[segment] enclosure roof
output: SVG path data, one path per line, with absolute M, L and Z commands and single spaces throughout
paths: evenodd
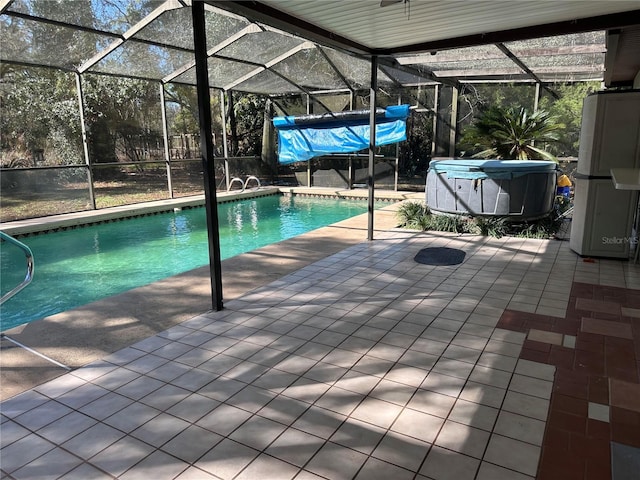
M 399 0 L 264 0 L 260 2 L 209 1 L 205 6 L 210 86 L 217 88 L 273 95 L 343 89 L 356 90 L 369 87 L 371 55 L 379 56 L 378 82 L 381 87 L 478 81 L 528 81 L 549 82 L 605 79 L 605 53 L 614 33 L 619 54 L 625 50 L 624 34 L 640 21 L 638 1 L 527 0 L 523 1 Z M 189 0 L 0 0 L 0 25 L 2 36 L 1 63 L 53 67 L 81 73 L 100 73 L 195 85 L 191 4 Z M 607 70 L 609 84 L 627 84 L 629 75 L 638 71 L 637 47 L 626 61 L 626 72 L 616 78 L 617 63 L 612 61 Z

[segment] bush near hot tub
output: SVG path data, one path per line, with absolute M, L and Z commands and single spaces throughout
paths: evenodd
M 570 201 L 565 197 L 556 197 L 552 212 L 547 217 L 531 221 L 513 222 L 501 217 L 490 217 L 482 216 L 474 217 L 452 214 L 435 214 L 431 212 L 428 206 L 421 202 L 403 202 L 399 207 L 396 214 L 402 228 L 424 231 L 439 231 L 463 234 L 465 233 L 499 238 L 503 236 L 515 236 L 529 238 L 552 238 L 560 229 L 564 220 L 564 214 L 570 207 Z

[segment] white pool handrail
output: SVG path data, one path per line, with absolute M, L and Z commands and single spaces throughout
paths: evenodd
M 247 187 L 248 183 L 252 180 L 253 180 L 257 183 L 257 187 L 255 188 L 260 188 L 261 186 L 260 180 L 255 176 L 252 175 L 248 176 L 244 182 L 243 182 L 241 178 L 237 177 L 235 177 L 229 181 L 229 186 L 226 192 L 230 192 L 231 187 L 235 182 L 239 182 L 240 183 L 242 187 L 241 192 L 244 192 Z
M 28 246 L 21 242 L 20 242 L 4 232 L 0 231 L 0 238 L 20 248 L 25 253 L 27 269 L 26 275 L 23 281 L 0 298 L 0 305 L 18 293 L 28 285 L 32 281 L 34 272 L 34 261 L 32 252 Z

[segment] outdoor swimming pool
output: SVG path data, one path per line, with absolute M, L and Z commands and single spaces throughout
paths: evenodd
M 24 290 L 3 305 L 0 312 L 0 331 L 66 310 L 208 264 L 208 251 L 205 208 L 195 208 L 181 211 L 148 216 L 27 237 L 20 240 L 32 249 L 35 261 L 34 281 Z M 308 197 L 269 196 L 218 205 L 222 260 L 340 221 L 367 211 L 367 201 L 319 199 Z M 15 249 L 3 248 L 1 254 L 2 293 L 6 292 L 24 278 L 24 258 Z M 385 205 L 377 202 L 376 207 Z

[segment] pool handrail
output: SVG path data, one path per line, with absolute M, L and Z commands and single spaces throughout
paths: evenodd
M 245 190 L 250 180 L 255 180 L 257 184 L 257 187 L 255 188 L 260 188 L 261 186 L 260 180 L 255 176 L 251 175 L 249 176 L 248 176 L 245 182 L 243 187 L 243 191 Z
M 244 184 L 241 178 L 235 177 L 230 180 L 229 185 L 227 189 L 227 193 L 228 192 L 230 191 L 232 186 L 235 182 L 239 182 L 242 187 L 241 191 L 244 191 Z
M 235 176 L 232 180 L 231 178 L 227 192 L 229 192 L 231 188 L 231 187 L 235 182 L 239 182 L 242 185 L 241 192 L 244 192 L 248 185 L 249 181 L 254 180 L 257 184 L 256 188 L 261 188 L 261 184 L 259 178 L 255 177 L 257 176 L 250 175 L 250 177 L 249 175 L 243 183 L 242 178 L 236 177 Z
M 0 230 L 0 238 L 16 246 L 25 253 L 27 268 L 26 275 L 23 281 L 0 298 L 0 305 L 11 298 L 23 289 L 32 281 L 34 273 L 34 261 L 32 251 L 28 246 Z

